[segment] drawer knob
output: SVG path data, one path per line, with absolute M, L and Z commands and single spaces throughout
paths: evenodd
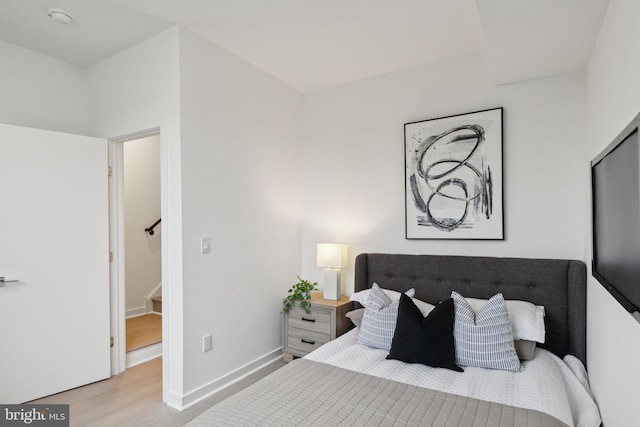
M 302 342 L 305 343 L 313 345 L 315 344 L 315 341 L 305 340 L 306 339 L 301 339 Z
M 301 320 L 303 321 L 312 322 L 312 323 L 316 321 L 315 319 L 308 318 L 302 317 Z

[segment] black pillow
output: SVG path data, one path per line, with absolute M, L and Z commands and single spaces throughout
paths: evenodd
M 400 299 L 397 322 L 389 355 L 385 358 L 404 361 L 410 363 L 419 363 L 433 367 L 447 368 L 459 372 L 463 371 L 455 362 L 455 348 L 453 332 L 454 324 L 454 303 L 452 298 L 440 302 L 425 318 L 418 307 L 414 303 L 411 298 L 403 294 Z

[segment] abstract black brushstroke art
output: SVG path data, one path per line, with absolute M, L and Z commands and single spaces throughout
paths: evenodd
M 481 111 L 409 123 L 405 124 L 405 179 L 406 239 L 503 239 L 502 178 L 502 107 Z

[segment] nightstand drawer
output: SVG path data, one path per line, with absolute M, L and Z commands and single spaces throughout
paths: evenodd
M 323 310 L 312 307 L 308 315 L 304 310 L 297 308 L 290 309 L 288 315 L 288 327 L 293 328 L 297 328 L 324 334 L 331 334 L 331 313 Z
M 305 352 L 309 352 L 317 348 L 331 340 L 331 335 L 327 333 L 320 333 L 304 329 L 295 328 L 290 326 L 288 330 L 287 342 L 290 348 Z

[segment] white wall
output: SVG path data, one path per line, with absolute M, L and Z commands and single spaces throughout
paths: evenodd
M 156 226 L 153 236 L 143 231 L 161 217 L 160 182 L 160 139 L 158 135 L 129 141 L 123 143 L 124 159 L 124 201 L 125 223 L 125 263 L 126 305 L 127 315 L 133 314 L 137 315 L 146 313 L 146 296 L 150 294 L 161 281 L 161 226 Z
M 17 125 L 77 134 L 87 134 L 86 76 L 85 70 L 0 40 L 0 100 L 0 123 Z
M 169 387 L 164 389 L 165 398 L 172 406 L 183 407 L 263 363 L 279 356 L 281 341 L 280 311 L 282 297 L 299 272 L 300 260 L 300 186 L 301 94 L 211 43 L 176 27 L 129 49 L 89 69 L 90 132 L 94 135 L 113 138 L 163 124 L 163 151 L 166 173 L 162 178 L 168 196 L 162 200 L 162 251 L 171 259 L 168 271 L 163 268 L 163 321 L 169 322 L 171 349 L 165 356 L 164 376 L 169 378 Z M 213 252 L 205 256 L 199 252 L 201 236 L 212 236 Z M 201 337 L 210 332 L 213 336 L 213 351 L 201 353 Z
M 316 242 L 335 241 L 350 245 L 352 258 L 359 253 L 370 252 L 539 257 L 584 259 L 584 222 L 583 209 L 586 193 L 584 149 L 585 103 L 585 83 L 583 74 L 572 74 L 496 87 L 492 78 L 490 65 L 484 53 L 477 53 L 310 93 L 304 97 L 304 181 L 302 271 L 304 277 L 322 283 L 322 269 L 315 266 Z M 504 106 L 504 197 L 505 241 L 405 241 L 404 220 L 404 123 L 491 108 Z M 346 294 L 353 289 L 353 267 L 344 270 Z
M 294 90 L 217 46 L 184 29 L 180 35 L 180 82 L 181 94 L 184 275 L 184 386 L 188 401 L 196 399 L 232 378 L 224 375 L 250 368 L 256 359 L 263 362 L 278 357 L 281 344 L 281 300 L 299 272 L 300 262 L 301 102 L 302 96 Z M 203 235 L 212 237 L 212 253 L 200 254 L 200 239 Z M 203 354 L 201 340 L 204 334 L 213 335 L 213 350 Z
M 640 66 L 640 27 L 638 23 L 640 16 L 640 3 L 636 0 L 612 0 L 588 68 L 587 79 L 587 138 L 588 148 L 585 162 L 590 161 L 614 139 L 640 110 L 640 81 L 638 73 Z M 640 326 L 592 276 L 588 277 L 588 363 L 592 388 L 599 405 L 605 427 L 640 425 L 640 409 L 637 386 L 640 382 L 639 358 L 640 352 Z M 586 258 L 591 259 L 590 239 L 585 246 Z M 590 218 L 590 211 L 587 204 L 585 217 Z M 590 227 L 587 223 L 586 234 L 590 235 Z
M 182 203 L 179 91 L 178 28 L 173 27 L 106 60 L 88 69 L 89 131 L 91 135 L 109 138 L 114 138 L 149 129 L 160 127 L 161 151 L 161 186 L 162 190 L 161 213 L 163 220 L 161 224 L 161 244 L 165 261 L 162 267 L 163 289 L 163 330 L 169 333 L 163 334 L 163 398 L 175 407 L 182 394 L 182 359 L 183 324 L 182 303 L 183 292 L 182 257 Z M 117 297 L 124 301 L 124 296 Z
M 1 75 L 27 88 L 49 75 L 68 74 L 66 98 L 47 85 L 46 99 L 29 99 L 18 124 L 84 133 L 114 140 L 145 130 L 160 127 L 162 166 L 162 249 L 169 262 L 163 265 L 163 321 L 170 334 L 163 339 L 164 398 L 171 406 L 182 407 L 267 361 L 278 357 L 281 344 L 281 298 L 300 272 L 301 94 L 211 43 L 175 27 L 83 71 L 71 68 L 78 76 L 77 81 L 64 64 L 12 46 L 0 46 L 14 57 L 12 68 Z M 213 237 L 213 254 L 206 256 L 199 254 L 199 241 L 202 234 Z M 201 336 L 212 332 L 214 347 L 211 352 L 201 353 Z M 0 111 L 0 121 L 15 123 L 10 109 Z M 21 107 L 20 92 L 5 96 Z M 184 278 L 183 282 L 183 222 L 185 231 Z M 112 296 L 112 303 L 125 298 L 123 294 Z M 46 71 L 31 77 L 32 68 Z

